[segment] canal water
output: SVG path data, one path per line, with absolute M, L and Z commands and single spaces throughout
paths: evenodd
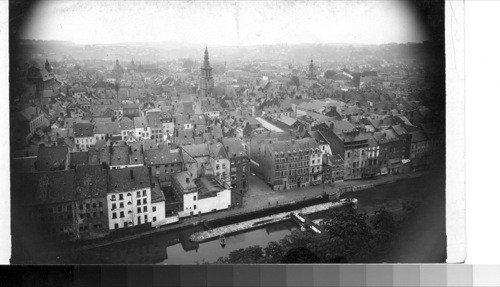
M 183 230 L 174 234 L 164 234 L 128 242 L 115 244 L 83 252 L 72 259 L 84 264 L 90 264 L 94 263 L 103 264 L 180 264 L 214 263 L 220 257 L 228 256 L 230 252 L 253 245 L 267 246 L 268 242 L 281 240 L 287 235 L 299 228 L 294 221 L 286 221 L 266 226 L 266 227 L 242 233 L 226 236 L 226 243 L 225 247 L 220 246 L 219 239 L 201 243 L 197 243 L 189 241 L 189 236 L 195 232 L 202 231 L 203 227 L 194 227 Z
M 278 241 L 298 228 L 296 223 L 290 220 L 246 232 L 229 236 L 226 236 L 226 245 L 223 249 L 218 240 L 201 243 L 194 243 L 189 240 L 189 236 L 195 232 L 202 231 L 204 227 L 198 226 L 185 229 L 181 231 L 169 234 L 161 234 L 142 239 L 135 240 L 123 243 L 119 243 L 75 254 L 71 261 L 80 263 L 101 264 L 193 264 L 206 262 L 210 263 L 214 262 L 220 257 L 228 256 L 231 251 L 255 245 L 265 246 L 272 241 Z M 417 229 L 407 231 L 410 237 L 413 233 L 424 240 L 431 237 L 424 232 L 432 232 L 436 235 L 432 244 L 446 247 L 445 230 L 444 176 L 431 176 L 404 180 L 370 189 L 347 194 L 342 197 L 354 197 L 358 199 L 358 209 L 365 210 L 370 213 L 383 206 L 392 211 L 400 211 L 403 202 L 410 200 L 422 202 L 426 205 L 435 206 L 435 208 L 427 208 L 422 220 L 426 220 L 433 226 L 433 230 L 427 230 L 428 223 L 422 222 L 416 222 Z M 418 244 L 413 247 L 404 246 L 406 252 L 418 254 L 423 253 Z M 403 257 L 400 262 L 418 261 L 418 258 L 413 260 L 407 260 Z

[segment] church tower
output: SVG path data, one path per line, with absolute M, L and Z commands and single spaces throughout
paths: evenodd
M 214 88 L 214 81 L 212 75 L 212 68 L 210 67 L 208 51 L 207 48 L 205 50 L 203 66 L 201 68 L 200 84 L 200 88 L 201 96 L 205 97 L 211 94 Z
M 53 70 L 52 67 L 49 62 L 48 59 L 46 59 L 45 66 L 46 71 L 50 73 L 52 73 Z
M 314 67 L 313 60 L 311 59 L 308 72 L 306 78 L 312 80 L 316 79 L 315 73 L 314 71 Z

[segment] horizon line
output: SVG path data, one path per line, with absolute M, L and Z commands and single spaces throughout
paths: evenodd
M 275 42 L 277 43 L 247 44 L 208 44 L 208 46 L 217 47 L 228 47 L 257 46 L 280 45 L 366 45 L 379 46 L 377 45 L 400 44 L 422 44 L 427 42 L 432 43 L 431 40 L 401 42 L 387 42 L 375 44 L 376 43 L 349 42 L 313 42 L 291 43 Z M 94 46 L 101 45 L 99 46 L 112 45 L 135 44 L 172 44 L 200 46 L 206 46 L 206 43 L 187 42 L 177 41 L 148 41 L 126 42 L 98 43 L 76 43 L 72 41 L 68 40 L 60 40 L 28 39 L 17 38 L 15 41 L 32 41 L 55 42 L 65 42 L 70 43 L 76 45 L 80 45 L 84 46 L 89 45 Z

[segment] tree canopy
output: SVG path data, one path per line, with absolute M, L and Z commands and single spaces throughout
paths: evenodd
M 237 264 L 262 263 L 353 263 L 370 262 L 371 258 L 382 255 L 393 246 L 402 222 L 406 221 L 420 205 L 414 202 L 404 202 L 403 207 L 403 212 L 401 216 L 382 207 L 369 216 L 365 211 L 359 211 L 351 207 L 346 209 L 332 211 L 329 215 L 322 220 L 320 224 L 326 232 L 319 234 L 315 234 L 305 231 L 295 230 L 284 238 L 278 241 L 269 242 L 265 248 L 256 245 L 234 251 L 226 257 L 220 257 L 215 263 Z

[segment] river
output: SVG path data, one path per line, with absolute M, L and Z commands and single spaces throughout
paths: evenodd
M 80 263 L 143 264 L 192 264 L 216 261 L 219 257 L 226 256 L 232 251 L 254 245 L 266 246 L 268 242 L 278 241 L 298 228 L 295 222 L 291 220 L 267 226 L 263 228 L 229 236 L 226 236 L 226 247 L 222 247 L 218 240 L 211 241 L 198 244 L 190 241 L 189 236 L 193 233 L 204 229 L 200 226 L 185 229 L 179 232 L 155 235 L 150 237 L 98 248 L 76 255 L 71 261 Z M 405 229 L 405 236 L 415 239 L 419 238 L 418 242 L 401 244 L 392 259 L 383 258 L 385 262 L 391 261 L 402 262 L 442 262 L 442 256 L 431 259 L 421 257 L 426 254 L 441 254 L 446 249 L 445 224 L 444 176 L 432 175 L 418 178 L 408 179 L 344 195 L 343 197 L 354 197 L 358 199 L 358 210 L 365 210 L 370 213 L 383 206 L 390 210 L 395 211 L 401 210 L 402 203 L 409 200 L 424 202 L 425 216 L 419 216 L 419 220 L 414 222 L 412 228 Z M 424 250 L 427 245 L 433 246 L 433 250 Z M 410 257 L 404 256 L 411 253 Z

